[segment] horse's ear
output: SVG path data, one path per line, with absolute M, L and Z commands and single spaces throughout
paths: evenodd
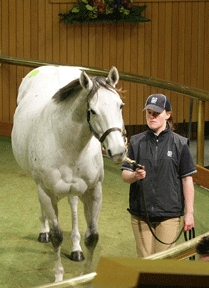
M 114 87 L 116 86 L 119 80 L 119 74 L 117 68 L 113 66 L 110 70 L 107 78 L 107 82 Z
M 90 90 L 93 88 L 93 84 L 91 80 L 85 72 L 86 71 L 82 71 L 80 77 L 80 82 L 81 86 L 85 89 Z

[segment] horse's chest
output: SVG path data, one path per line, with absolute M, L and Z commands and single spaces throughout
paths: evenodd
M 69 183 L 74 182 L 79 179 L 80 179 L 84 180 L 86 184 L 89 188 L 93 186 L 99 181 L 103 181 L 104 175 L 103 167 L 101 161 L 97 163 L 98 162 L 90 160 L 88 161 L 83 161 L 82 163 L 80 162 L 76 164 L 75 163 L 70 165 L 64 165 L 59 168 L 60 174 L 61 172 L 61 177 L 65 182 Z
M 102 167 L 101 162 L 96 163 L 92 163 L 92 161 L 90 161 L 87 163 L 82 165 L 80 164 L 75 168 L 74 172 L 74 176 L 80 178 L 81 178 L 85 181 L 88 186 L 92 186 L 99 181 L 103 181 L 103 173 L 104 175 L 103 169 L 103 165 Z

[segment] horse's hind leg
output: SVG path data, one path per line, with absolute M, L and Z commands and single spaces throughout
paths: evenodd
M 54 270 L 55 278 L 55 282 L 62 281 L 63 279 L 64 270 L 63 266 L 61 262 L 61 256 L 60 254 L 61 246 L 63 239 L 63 232 L 60 226 L 59 226 L 57 214 L 58 214 L 57 209 L 57 202 L 54 198 L 50 198 L 40 186 L 38 188 L 38 194 L 41 205 L 48 220 L 50 228 L 50 239 L 54 248 L 55 258 L 55 266 Z
M 41 211 L 39 219 L 40 219 L 41 223 L 41 231 L 38 238 L 38 241 L 42 243 L 49 243 L 50 241 L 49 232 L 49 228 L 48 221 L 44 212 L 41 206 Z
M 77 212 L 78 198 L 79 197 L 70 195 L 68 198 L 69 203 L 71 207 L 72 221 L 72 229 L 71 238 L 73 246 L 72 247 L 72 252 L 70 256 L 70 259 L 73 261 L 83 261 L 84 259 L 84 258 L 81 246 L 80 245 L 80 241 L 81 237 L 78 228 L 78 221 Z
M 87 229 L 85 235 L 85 245 L 87 249 L 87 253 L 86 258 L 84 265 L 84 274 L 88 273 L 92 271 L 92 262 L 94 250 L 97 244 L 99 238 L 98 227 L 98 219 L 102 201 L 102 186 L 100 182 L 96 186 L 85 194 L 84 195 L 81 199 L 82 200 L 84 204 L 84 208 L 85 216 L 87 224 Z

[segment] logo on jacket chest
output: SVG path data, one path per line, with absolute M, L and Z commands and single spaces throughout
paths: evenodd
M 172 157 L 172 151 L 167 151 L 167 155 L 168 157 Z

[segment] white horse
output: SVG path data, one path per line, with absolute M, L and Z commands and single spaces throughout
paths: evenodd
M 55 252 L 55 281 L 62 281 L 64 272 L 61 260 L 60 250 L 63 237 L 63 232 L 58 222 L 58 211 L 57 202 L 67 195 L 71 207 L 73 224 L 71 237 L 73 244 L 71 257 L 75 260 L 82 260 L 82 250 L 80 246 L 80 237 L 77 220 L 77 203 L 79 197 L 83 203 L 87 227 L 85 235 L 85 245 L 87 249 L 87 254 L 84 266 L 84 273 L 90 273 L 93 254 L 99 237 L 98 230 L 98 218 L 102 200 L 102 183 L 104 176 L 103 158 L 101 148 L 101 142 L 110 158 L 116 163 L 123 162 L 126 156 L 126 149 L 123 134 L 124 127 L 121 109 L 123 104 L 115 88 L 119 78 L 118 70 L 114 67 L 110 70 L 107 78 L 98 76 L 91 78 L 77 67 L 67 67 L 43 66 L 32 71 L 24 78 L 20 86 L 17 101 L 18 105 L 14 117 L 14 124 L 12 134 L 12 145 L 14 155 L 19 165 L 31 175 L 38 187 L 38 195 L 41 206 L 41 218 L 42 226 L 39 240 L 43 242 L 50 238 Z

